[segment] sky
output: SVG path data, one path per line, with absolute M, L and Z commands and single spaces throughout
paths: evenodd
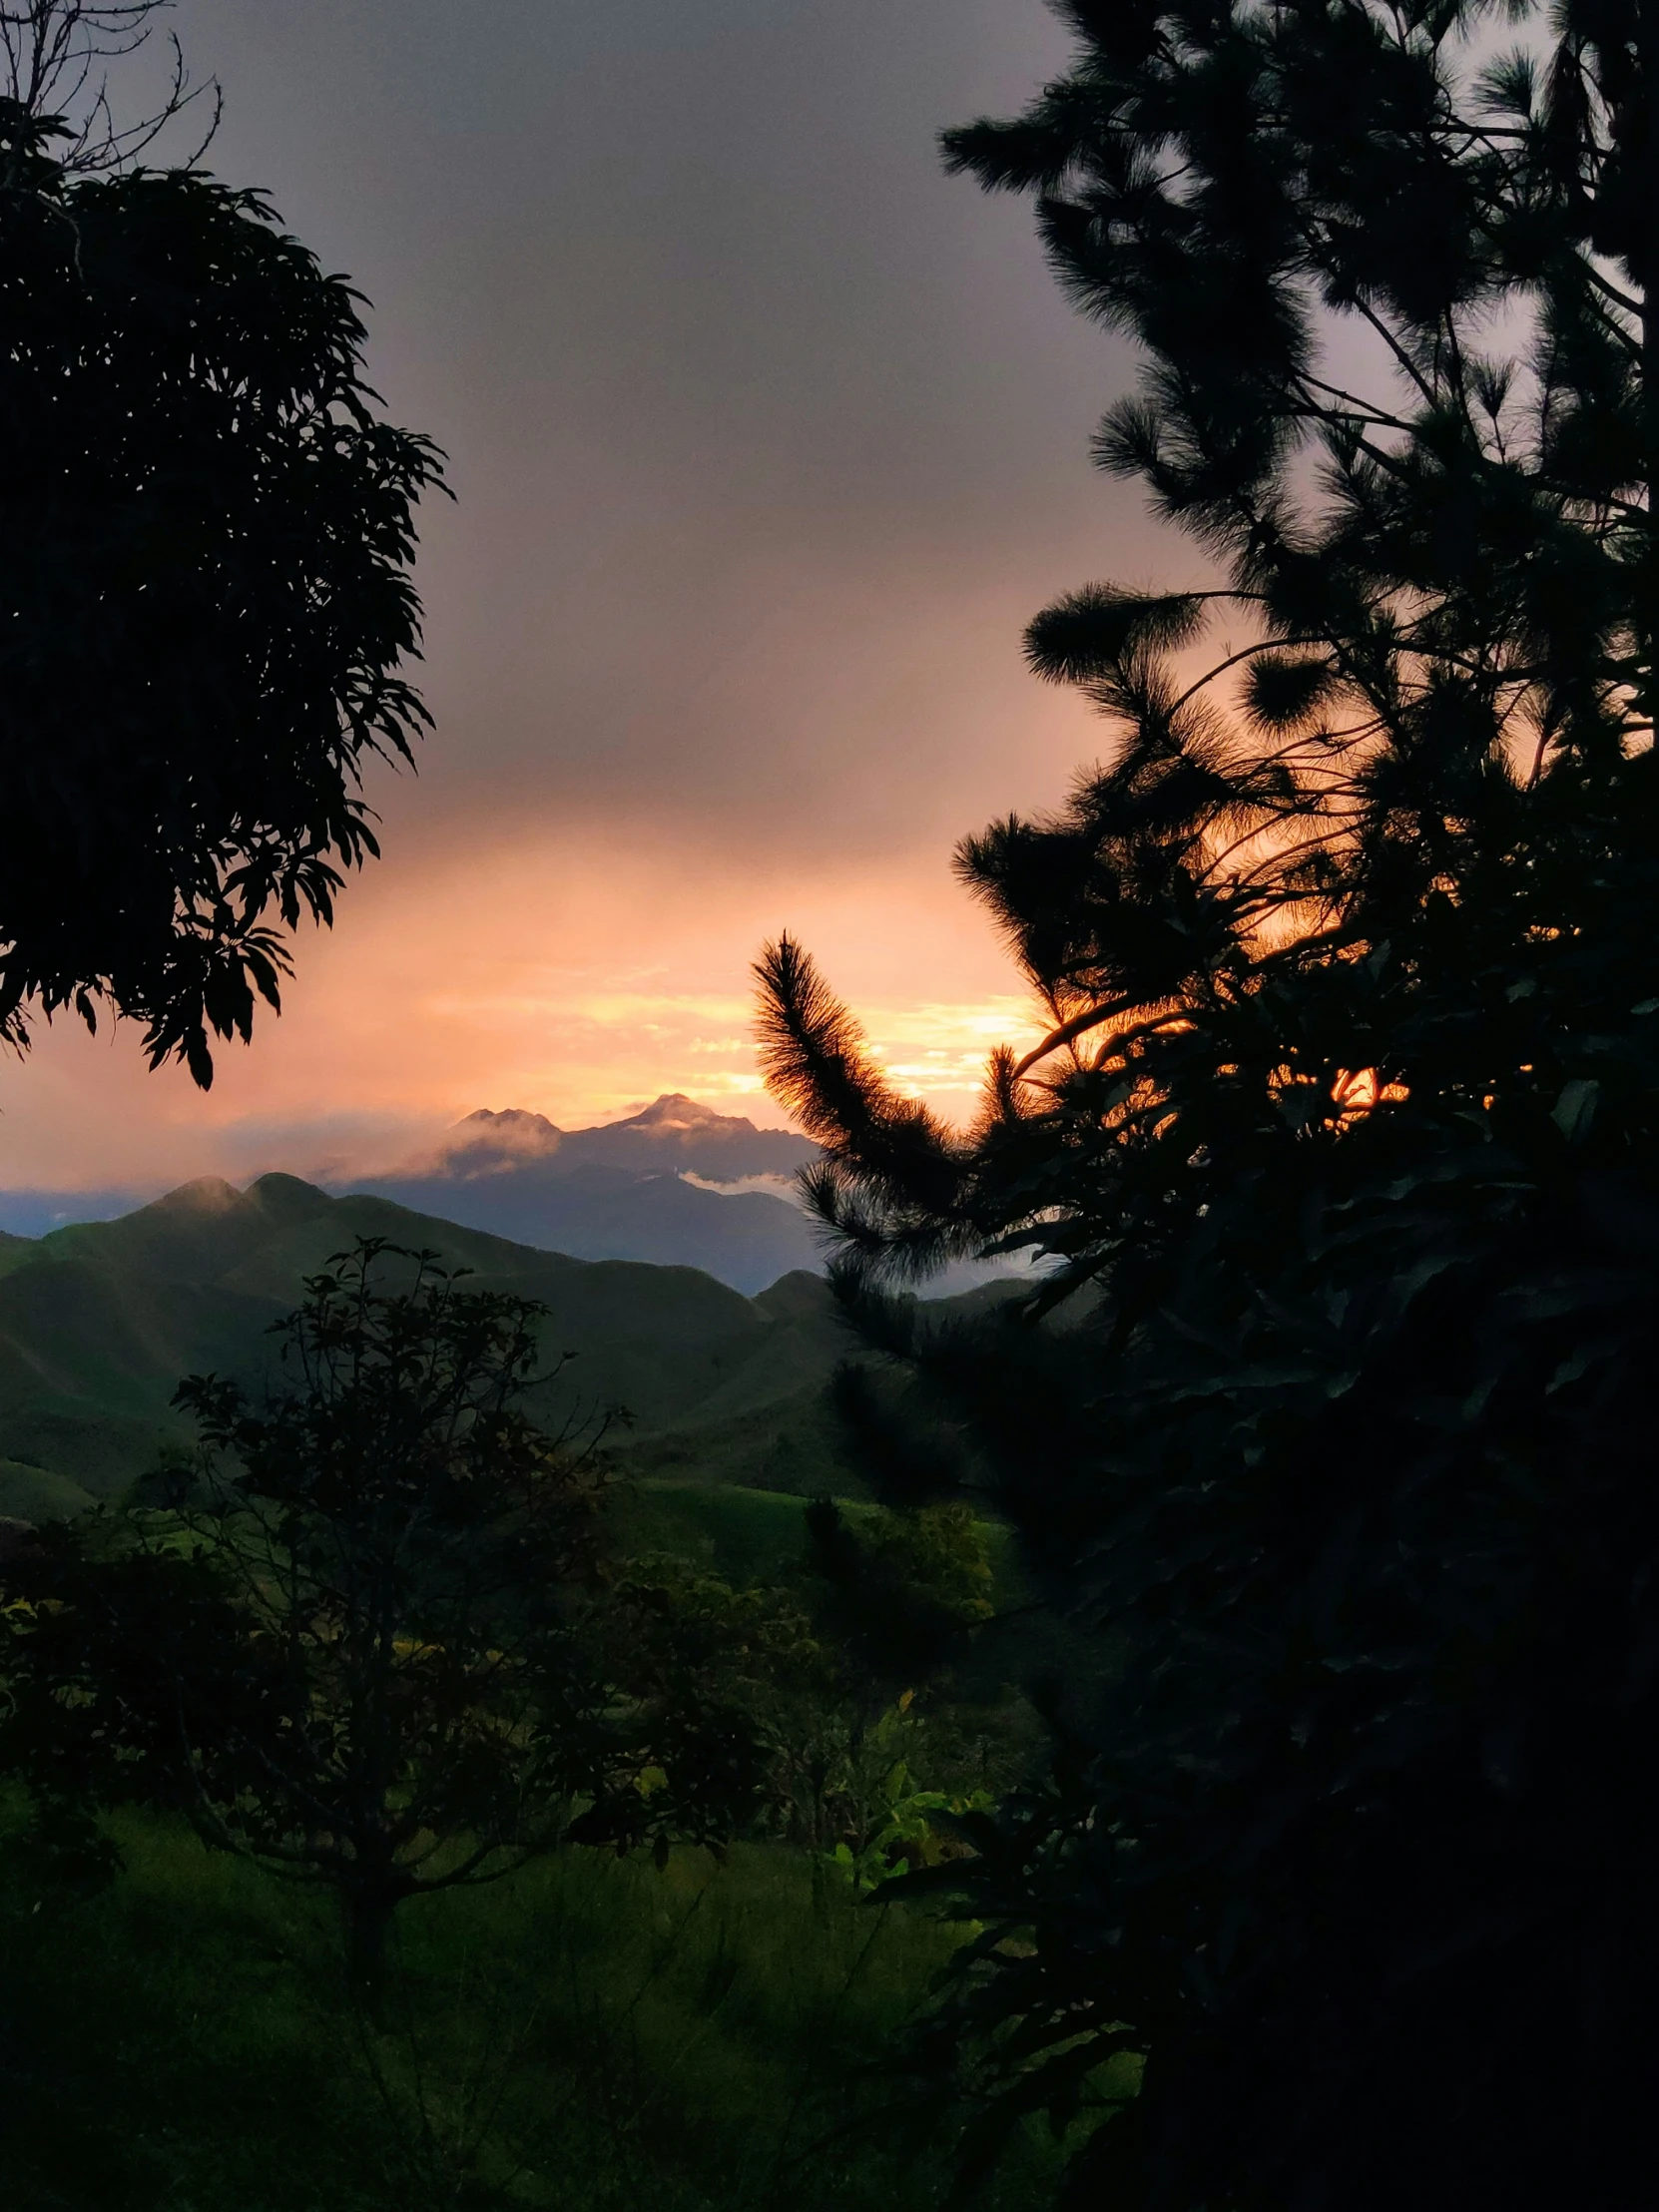
M 1053 807 L 1103 738 L 1083 703 L 1024 672 L 1020 630 L 1048 599 L 1093 577 L 1186 580 L 1194 558 L 1146 520 L 1138 492 L 1089 468 L 1089 432 L 1133 371 L 1121 345 L 1072 314 L 1045 272 L 1027 207 L 943 176 L 934 141 L 942 125 L 1016 107 L 1065 61 L 1065 37 L 1036 0 L 182 0 L 174 19 L 197 72 L 218 74 L 227 110 L 209 165 L 230 182 L 267 188 L 286 225 L 370 298 L 369 370 L 391 416 L 444 446 L 455 500 L 423 510 L 417 581 L 427 611 L 423 690 L 437 721 L 414 776 L 374 775 L 385 857 L 348 886 L 333 933 L 303 932 L 282 1015 L 227 1049 L 206 1097 L 178 1070 L 149 1074 L 132 1030 L 90 1039 L 63 1023 L 0 1074 L 0 1187 L 159 1189 L 198 1173 L 345 1173 L 388 1164 L 473 1107 L 529 1107 L 568 1127 L 618 1116 L 670 1089 L 777 1123 L 755 1075 L 748 962 L 785 926 L 809 944 L 904 1085 L 961 1116 L 992 1043 L 1035 1033 L 1017 973 L 949 869 L 954 840 L 1000 814 Z

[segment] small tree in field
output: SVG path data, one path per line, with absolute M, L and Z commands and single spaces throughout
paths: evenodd
M 211 1668 L 177 1680 L 186 1808 L 207 1839 L 288 1877 L 332 1886 L 343 1900 L 353 1980 L 372 2001 L 381 1981 L 388 1925 L 403 1899 L 497 1876 L 558 1839 L 583 1772 L 585 1705 L 576 1691 L 568 1601 L 591 1560 L 592 1490 L 581 1449 L 536 1427 L 518 1402 L 537 1373 L 539 1305 L 502 1294 L 468 1291 L 433 1259 L 368 1239 L 307 1284 L 305 1303 L 279 1328 L 287 1386 L 265 1404 L 222 1378 L 191 1378 L 178 1393 L 202 1426 L 205 1461 L 180 1511 L 239 1625 L 239 1680 Z
M 956 1880 L 983 1924 L 945 2040 L 978 2055 L 985 2127 L 1040 2106 L 1079 2134 L 1068 2202 L 1170 2212 L 1652 2206 L 1659 1853 L 1659 13 L 1645 0 L 1565 0 L 1551 11 L 1369 0 L 1062 0 L 1076 60 L 1021 116 L 949 133 L 947 159 L 989 188 L 1031 194 L 1054 270 L 1082 310 L 1138 340 L 1146 371 L 1101 424 L 1095 451 L 1203 549 L 1190 589 L 1086 585 L 1031 624 L 1034 668 L 1085 690 L 1108 721 L 1108 752 L 1053 820 L 1000 822 L 959 853 L 1049 1015 L 1036 1051 L 996 1056 L 978 1127 L 958 1135 L 894 1089 L 802 948 L 786 938 L 762 962 L 773 1088 L 829 1151 L 812 1193 L 840 1238 L 839 1284 L 869 1331 L 945 1396 L 1044 1587 L 1111 1662 L 1071 1687 L 1052 1787 L 1015 1797 Z M 1018 1245 L 1044 1258 L 1036 1290 L 974 1330 L 932 1331 L 885 1290 L 953 1253 Z
M 273 1395 L 215 1376 L 188 1379 L 177 1394 L 199 1421 L 204 1445 L 155 1469 L 128 1504 L 28 1533 L 0 1564 L 0 1765 L 24 1780 L 36 1811 L 35 1836 L 64 1872 L 97 1879 L 119 1861 L 94 1814 L 127 1801 L 183 1811 L 208 1843 L 341 1898 L 352 1985 L 376 2009 L 395 1908 L 407 1898 L 497 1878 L 564 1840 L 614 1849 L 724 1843 L 766 1814 L 775 1796 L 777 1694 L 811 1705 L 831 1689 L 800 1610 L 779 1593 L 734 1590 L 663 1561 L 629 1570 L 603 1544 L 598 1453 L 610 1417 L 572 1415 L 556 1435 L 539 1428 L 521 1404 L 537 1376 L 538 1303 L 467 1288 L 431 1256 L 367 1239 L 306 1284 L 305 1303 L 277 1327 L 282 1373 Z

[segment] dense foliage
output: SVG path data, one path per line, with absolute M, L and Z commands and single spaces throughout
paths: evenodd
M 1659 2083 L 1650 2001 L 1659 1943 L 1649 1871 L 1659 1850 L 1659 1495 L 1652 1481 L 1659 1191 L 1659 781 L 1654 752 L 1659 284 L 1659 20 L 1633 0 L 1569 0 L 1510 54 L 1473 6 L 1065 4 L 1078 59 L 1020 119 L 948 133 L 947 158 L 991 188 L 1033 193 L 1050 262 L 1082 309 L 1138 338 L 1148 365 L 1096 444 L 1204 549 L 1202 588 L 1161 594 L 1090 585 L 1036 619 L 1028 642 L 1039 673 L 1085 687 L 1112 726 L 1112 753 L 1052 822 L 1003 822 L 960 853 L 1051 1017 L 1039 1049 L 994 1061 L 981 1124 L 959 1138 L 891 1089 L 807 956 L 787 938 L 762 963 L 772 1083 L 831 1154 L 812 1193 L 841 1241 L 841 1287 L 876 1342 L 912 1361 L 971 1429 L 989 1481 L 1055 1598 L 1123 1648 L 1116 1684 L 1060 1701 L 1055 1779 L 986 1825 L 966 1909 L 990 1925 L 963 2001 L 1002 2111 L 1109 2109 L 1073 2165 L 1072 2199 L 1170 2209 L 1651 2203 L 1644 2142 Z M 1044 1257 L 1039 1289 L 978 1330 L 924 1333 L 890 1286 L 950 1253 L 1004 1247 Z M 1218 610 L 1229 634 L 1208 668 L 1192 652 Z
M 775 1840 L 805 1849 L 872 1887 L 903 1866 L 951 1849 L 924 1815 L 977 1800 L 1024 1769 L 1030 1731 L 993 1653 L 988 1668 L 965 1666 L 973 1636 L 994 1614 L 985 1525 L 958 1502 L 898 1511 L 864 1505 L 850 1515 L 828 1497 L 809 1502 L 795 1523 L 799 1553 L 740 1583 L 672 1551 L 616 1558 L 584 1621 L 596 1672 L 612 1686 L 609 1756 L 591 1800 L 569 1830 L 574 1839 L 627 1849 L 648 1843 L 661 1864 L 675 1841 L 697 1841 L 721 1852 L 734 1837 Z
M 30 1005 L 95 1018 L 99 1004 L 143 1022 L 153 1063 L 177 1055 L 204 1086 L 212 1079 L 211 1034 L 249 1036 L 257 996 L 275 1005 L 287 960 L 282 935 L 305 915 L 327 922 L 343 874 L 378 849 L 359 781 L 370 756 L 407 757 L 426 714 L 398 668 L 418 647 L 419 609 L 409 578 L 414 502 L 439 476 L 432 444 L 380 421 L 364 379 L 358 295 L 276 226 L 269 205 L 193 171 L 77 170 L 75 133 L 17 100 L 0 100 L 0 535 L 7 549 L 0 599 L 0 792 L 10 832 L 0 899 L 0 1038 L 22 1044 Z

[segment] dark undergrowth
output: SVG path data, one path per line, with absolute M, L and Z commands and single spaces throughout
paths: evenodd
M 807 2212 L 941 2204 L 949 2191 L 949 2145 L 937 2132 L 919 2153 L 871 2120 L 902 2095 L 891 2058 L 957 1937 L 904 1904 L 868 1905 L 799 1854 L 740 1847 L 723 1868 L 701 1852 L 675 1853 L 665 1869 L 575 1850 L 488 1889 L 409 1904 L 398 1917 L 395 1969 L 383 2027 L 368 2030 L 342 1997 L 336 1927 L 326 1897 L 274 1883 L 159 1819 L 128 1819 L 117 1826 L 127 1871 L 91 1898 L 41 1891 L 22 1860 L 0 1870 L 0 2107 L 9 2212 L 482 2212 L 482 2207 L 560 2207 L 562 2212 Z M 1044 2139 L 1023 2140 L 976 2206 L 1004 2212 L 1046 2201 L 1056 2163 Z

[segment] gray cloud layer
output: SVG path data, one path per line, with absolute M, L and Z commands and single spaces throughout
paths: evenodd
M 1071 315 L 1040 262 L 1026 209 L 942 176 L 934 144 L 941 125 L 1017 105 L 1063 58 L 1062 36 L 1037 0 L 181 0 L 176 19 L 195 67 L 222 77 L 228 110 L 212 163 L 230 182 L 267 187 L 289 226 L 371 296 L 371 365 L 393 413 L 446 445 L 458 504 L 428 510 L 418 579 L 429 611 L 427 690 L 440 724 L 417 781 L 377 780 L 387 858 L 347 892 L 332 938 L 302 937 L 293 987 L 204 1098 L 175 1070 L 151 1078 L 126 1032 L 92 1043 L 60 1024 L 24 1065 L 0 1070 L 0 1186 L 141 1183 L 394 1151 L 466 1107 L 523 1105 L 581 1123 L 671 1088 L 752 1106 L 746 965 L 764 934 L 799 926 L 889 1048 L 895 1077 L 962 1107 L 985 1049 L 1025 1012 L 1000 946 L 948 876 L 950 843 L 997 813 L 1051 803 L 1099 736 L 1077 700 L 1032 684 L 1020 664 L 1020 627 L 1050 596 L 1094 574 L 1192 576 L 1194 557 L 1148 529 L 1135 494 L 1089 471 L 1087 436 L 1127 371 L 1120 349 Z
M 197 63 L 223 76 L 229 113 L 213 162 L 229 179 L 267 184 L 290 225 L 373 294 L 373 366 L 394 410 L 447 445 L 459 506 L 429 515 L 421 582 L 430 609 L 429 689 L 443 726 L 415 791 L 381 795 L 399 840 L 448 842 L 504 816 L 728 842 L 735 866 L 760 845 L 937 846 L 994 809 L 1051 798 L 1090 734 L 1073 704 L 1036 693 L 1018 666 L 1018 626 L 1045 596 L 1086 574 L 1145 562 L 1135 501 L 1087 472 L 1085 438 L 1119 364 L 1054 293 L 1021 209 L 941 176 L 933 141 L 940 125 L 1020 100 L 1065 51 L 1038 0 L 200 0 L 183 18 Z

